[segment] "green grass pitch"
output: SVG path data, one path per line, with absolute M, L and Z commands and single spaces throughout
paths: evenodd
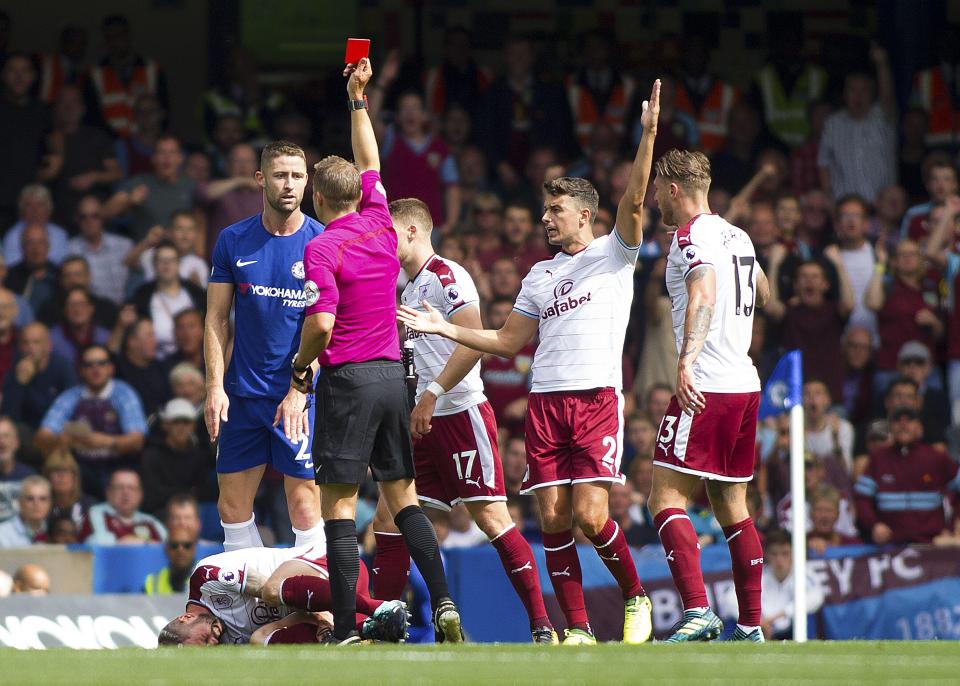
M 0 684 L 142 684 L 146 686 L 165 684 L 267 684 L 281 686 L 305 683 L 334 686 L 355 683 L 379 686 L 386 684 L 492 684 L 501 685 L 661 683 L 678 684 L 748 683 L 791 684 L 831 683 L 838 684 L 956 684 L 960 679 L 960 646 L 955 642 L 815 642 L 804 644 L 713 644 L 625 646 L 614 644 L 573 648 L 520 645 L 479 644 L 450 647 L 428 646 L 357 646 L 353 647 L 283 646 L 268 648 L 234 647 L 153 650 L 80 651 L 61 649 L 42 651 L 0 650 Z

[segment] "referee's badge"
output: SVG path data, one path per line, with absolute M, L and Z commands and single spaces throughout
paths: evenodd
M 292 275 L 298 279 L 304 279 L 305 273 L 304 264 L 302 260 L 297 260 L 299 261 L 294 262 L 291 268 Z
M 311 280 L 307 280 L 304 284 L 303 290 L 305 303 L 307 307 L 315 305 L 319 298 L 319 290 L 316 284 Z

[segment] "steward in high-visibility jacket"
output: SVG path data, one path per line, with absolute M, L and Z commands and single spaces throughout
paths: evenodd
M 824 70 L 812 64 L 807 64 L 803 66 L 789 93 L 786 92 L 780 75 L 774 64 L 767 64 L 757 76 L 757 85 L 762 101 L 764 119 L 767 127 L 774 135 L 791 148 L 798 147 L 806 140 L 810 132 L 810 124 L 807 107 L 824 96 L 827 84 L 827 76 Z
M 710 154 L 722 148 L 726 141 L 728 130 L 728 117 L 733 106 L 741 97 L 740 89 L 720 79 L 711 77 L 712 82 L 704 98 L 698 104 L 682 78 L 677 81 L 674 103 L 675 108 L 688 114 L 696 120 L 699 134 L 699 148 L 705 153 Z
M 186 591 L 193 564 L 191 567 L 181 570 L 176 574 L 172 573 L 170 567 L 165 567 L 155 573 L 147 575 L 144 582 L 144 593 L 148 595 L 168 595 L 176 593 L 181 593 Z
M 609 125 L 622 137 L 628 124 L 626 120 L 635 89 L 635 83 L 632 78 L 609 69 L 609 84 L 603 93 L 592 87 L 586 70 L 582 70 L 567 77 L 564 85 L 574 123 L 577 139 L 581 148 L 586 149 L 594 125 L 601 122 Z
M 100 115 L 107 125 L 120 137 L 126 138 L 133 134 L 135 105 L 138 98 L 146 94 L 155 95 L 165 107 L 166 101 L 166 85 L 163 73 L 155 60 L 138 56 L 134 56 L 129 67 L 119 70 L 109 59 L 105 59 L 90 70 L 90 85 L 99 106 Z

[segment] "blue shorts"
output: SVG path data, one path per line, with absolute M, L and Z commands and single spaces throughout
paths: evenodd
M 310 447 L 313 433 L 315 411 L 313 405 L 308 409 L 310 433 L 297 444 L 290 442 L 284 435 L 282 423 L 276 427 L 271 426 L 280 400 L 264 398 L 252 398 L 229 395 L 228 422 L 221 422 L 219 443 L 217 448 L 216 473 L 233 473 L 268 464 L 281 473 L 297 478 L 314 480 L 314 466 Z

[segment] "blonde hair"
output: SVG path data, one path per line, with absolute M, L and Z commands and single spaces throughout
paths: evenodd
M 707 193 L 711 183 L 711 172 L 710 161 L 703 153 L 679 150 L 674 148 L 670 150 L 658 159 L 655 165 L 655 171 L 657 176 L 666 180 L 676 183 L 689 193 Z
M 402 198 L 390 202 L 388 208 L 395 226 L 399 229 L 412 224 L 416 225 L 422 234 L 428 241 L 433 229 L 433 221 L 429 207 L 422 201 L 416 198 Z
M 321 160 L 314 166 L 313 185 L 313 191 L 320 193 L 331 210 L 335 212 L 340 212 L 351 209 L 357 204 L 361 196 L 361 179 L 359 171 L 354 164 L 339 156 L 331 155 Z
M 76 460 L 68 449 L 64 448 L 56 448 L 48 455 L 43 464 L 42 473 L 49 480 L 53 472 L 63 470 L 71 472 L 75 476 L 75 481 L 72 496 L 74 500 L 79 500 L 81 493 L 81 478 L 79 466 Z
M 288 156 L 299 157 L 306 163 L 305 153 L 299 145 L 285 140 L 278 140 L 267 144 L 262 150 L 260 158 L 260 168 L 261 172 L 267 169 L 268 163 L 272 160 L 278 157 Z

